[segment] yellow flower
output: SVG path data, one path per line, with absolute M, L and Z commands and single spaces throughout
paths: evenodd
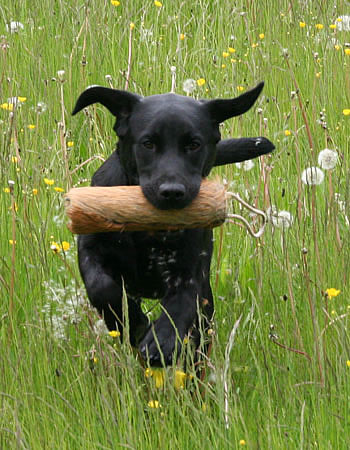
M 235 59 L 231 58 L 230 62 L 231 60 L 231 63 L 235 63 L 238 61 Z
M 347 360 L 346 363 L 347 367 L 350 367 L 350 360 Z
M 328 298 L 331 299 L 334 297 L 335 297 L 339 295 L 341 291 L 334 288 L 328 288 L 327 290 L 326 288 L 326 293 Z
M 116 330 L 111 330 L 113 331 L 109 331 L 109 335 L 113 338 L 116 338 L 120 336 L 120 332 Z
M 4 189 L 3 187 L 3 192 L 6 193 L 10 193 L 11 192 L 9 187 L 5 187 Z
M 229 52 L 224 51 L 222 54 L 223 57 L 226 58 L 229 56 Z
M 67 147 L 70 148 L 72 148 L 74 145 L 74 141 L 68 141 L 67 143 Z
M 34 124 L 30 124 L 26 127 L 31 130 L 32 130 L 36 128 L 36 125 Z
M 52 179 L 44 178 L 44 183 L 50 186 L 54 184 L 54 180 Z
M 18 162 L 18 158 L 16 156 L 12 156 L 11 159 L 12 163 L 17 164 Z
M 259 46 L 259 44 L 258 43 L 254 43 L 250 46 L 253 48 L 255 48 Z
M 154 4 L 156 7 L 161 8 L 163 6 L 161 2 L 156 0 L 154 2 Z
M 237 85 L 237 90 L 240 92 L 244 91 L 244 87 L 240 85 L 238 87 Z
M 94 364 L 97 364 L 98 360 L 97 356 L 96 358 L 95 356 L 93 359 Z
M 135 25 L 132 21 L 130 24 L 130 28 L 132 31 L 135 27 Z
M 244 446 L 246 445 L 246 441 L 243 439 L 242 438 L 239 442 L 239 445 Z
M 228 52 L 231 53 L 231 54 L 236 52 L 235 48 L 231 47 L 228 47 Z
M 350 48 L 345 48 L 344 52 L 345 54 L 345 55 L 349 56 L 350 54 Z
M 148 402 L 148 406 L 151 408 L 157 409 L 162 407 L 161 406 L 161 405 L 158 400 L 151 400 Z
M 180 40 L 184 40 L 186 36 L 184 35 L 186 34 L 181 33 L 180 36 Z
M 25 97 L 18 96 L 17 99 L 18 97 L 18 101 L 23 102 L 24 102 L 28 99 Z
M 222 69 L 226 68 L 226 64 L 222 64 L 221 67 Z
M 120 4 L 121 3 L 117 0 L 111 0 L 111 4 L 114 6 L 119 6 Z
M 154 369 L 153 372 L 153 378 L 155 382 L 155 387 L 158 388 L 162 388 L 164 385 L 165 377 L 165 373 L 164 369 Z
M 180 370 L 176 370 L 175 373 L 174 383 L 175 389 L 179 390 L 180 389 L 184 389 L 185 385 L 185 380 L 186 382 L 187 377 L 186 373 Z
M 13 111 L 14 107 L 13 103 L 4 103 L 0 105 L 0 109 L 1 108 L 5 110 L 10 111 L 10 112 Z
M 335 50 L 339 51 L 341 48 L 342 47 L 338 44 L 335 44 L 334 46 Z
M 343 113 L 345 116 L 349 116 L 350 114 L 350 109 L 343 109 Z
M 11 245 L 13 245 L 17 243 L 16 239 L 14 242 L 11 238 L 9 241 L 10 246 Z
M 259 36 L 259 37 L 262 41 L 265 37 L 264 33 L 260 33 Z
M 200 87 L 203 86 L 206 82 L 207 81 L 203 78 L 199 78 L 197 81 L 197 85 Z
M 70 246 L 69 242 L 65 241 L 62 241 L 61 249 L 66 252 L 67 251 L 69 250 Z
M 336 29 L 336 25 L 335 24 L 331 24 L 330 26 L 329 24 L 329 28 L 333 30 Z
M 54 190 L 57 192 L 64 192 L 64 189 L 60 187 L 56 187 L 58 186 L 54 187 Z
M 34 188 L 32 190 L 33 195 L 37 195 L 38 193 L 38 189 Z
M 285 130 L 284 132 L 285 136 L 290 136 L 292 134 L 290 130 Z
M 324 27 L 324 25 L 319 23 L 315 25 L 315 26 L 317 30 L 322 30 Z
M 300 29 L 301 28 L 302 28 L 306 27 L 306 23 L 304 22 L 299 22 Z
M 321 72 L 317 72 L 316 74 L 316 78 L 320 78 L 321 74 Z
M 145 370 L 145 374 L 146 378 L 153 378 L 155 383 L 155 387 L 158 388 L 162 388 L 164 385 L 165 376 L 165 372 L 164 369 L 160 369 L 156 368 L 155 369 L 147 368 Z

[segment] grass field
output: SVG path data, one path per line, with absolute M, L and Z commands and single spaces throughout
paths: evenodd
M 350 38 L 350 2 L 238 0 L 161 1 L 93 0 L 24 0 L 20 2 L 5 0 L 0 7 L 0 210 L 1 214 L 0 265 L 0 448 L 47 449 L 190 449 L 234 448 L 275 449 L 346 449 L 350 447 L 350 337 L 349 264 Z M 128 78 L 129 41 L 132 45 L 129 90 L 144 95 L 169 92 L 172 84 L 171 66 L 176 67 L 176 93 L 185 95 L 183 81 L 195 79 L 194 98 L 233 97 L 264 79 L 265 88 L 255 107 L 243 116 L 226 122 L 221 136 L 266 136 L 277 145 L 274 153 L 254 162 L 254 166 L 228 167 L 212 171 L 250 202 L 270 212 L 270 221 L 262 238 L 255 240 L 242 229 L 230 224 L 216 230 L 212 277 L 216 306 L 213 348 L 203 386 L 194 378 L 184 390 L 174 387 L 174 369 L 168 369 L 162 389 L 155 386 L 155 377 L 147 378 L 131 348 L 105 333 L 95 312 L 89 306 L 77 267 L 75 238 L 65 226 L 62 195 L 70 186 L 88 186 L 91 175 L 114 148 L 113 117 L 100 105 L 89 108 L 89 114 L 69 115 L 79 94 L 87 85 L 98 84 L 123 89 Z M 326 148 L 335 151 L 325 160 L 319 161 L 319 153 Z

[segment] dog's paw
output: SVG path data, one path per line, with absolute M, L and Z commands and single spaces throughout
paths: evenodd
M 166 327 L 160 327 L 155 324 L 148 331 L 139 346 L 139 349 L 143 359 L 153 366 L 172 365 L 174 354 L 179 355 L 181 350 L 181 345 L 174 329 L 172 326 Z

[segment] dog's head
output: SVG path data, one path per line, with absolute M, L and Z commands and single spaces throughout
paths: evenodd
M 123 91 L 97 86 L 90 87 L 81 94 L 73 111 L 73 115 L 85 107 L 97 102 L 105 106 L 117 119 L 114 129 L 119 137 L 119 154 L 122 165 L 131 184 L 140 184 L 145 197 L 158 209 L 179 209 L 189 205 L 198 193 L 202 178 L 208 175 L 215 162 L 217 144 L 220 139 L 219 124 L 230 118 L 245 113 L 255 102 L 264 86 L 261 82 L 255 88 L 233 99 L 198 100 L 174 94 L 164 94 L 145 97 Z

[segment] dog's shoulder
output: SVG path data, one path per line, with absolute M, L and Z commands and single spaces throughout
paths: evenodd
M 116 186 L 129 184 L 127 182 L 127 178 L 121 165 L 118 153 L 115 150 L 111 155 L 93 175 L 91 185 L 94 186 Z

